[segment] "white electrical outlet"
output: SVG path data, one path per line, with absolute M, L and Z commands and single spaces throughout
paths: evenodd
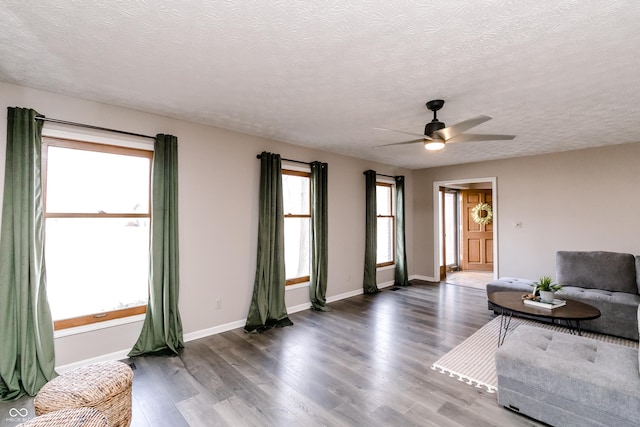
M 218 310 L 222 308 L 222 302 L 221 298 L 218 298 L 216 301 L 216 310 Z

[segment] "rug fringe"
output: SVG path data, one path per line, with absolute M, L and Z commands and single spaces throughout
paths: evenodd
M 449 374 L 450 377 L 458 377 L 458 380 L 466 382 L 466 384 L 474 386 L 474 382 L 476 388 L 486 388 L 487 393 L 494 393 L 498 390 L 496 387 L 478 380 L 469 377 L 463 374 L 453 371 L 440 365 L 434 364 L 431 367 L 432 370 L 439 370 L 443 374 Z

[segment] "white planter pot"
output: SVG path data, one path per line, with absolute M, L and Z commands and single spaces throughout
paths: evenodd
M 552 302 L 554 299 L 554 292 L 552 291 L 539 291 L 540 299 L 543 302 Z

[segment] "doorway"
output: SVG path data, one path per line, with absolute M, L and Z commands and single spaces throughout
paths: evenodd
M 469 180 L 444 181 L 434 183 L 434 220 L 436 237 L 434 251 L 434 265 L 439 266 L 436 270 L 439 275 L 439 280 L 458 285 L 484 289 L 486 283 L 497 276 L 497 260 L 494 256 L 497 252 L 497 227 L 492 218 L 487 219 L 487 209 L 493 217 L 496 208 L 495 178 L 481 178 Z

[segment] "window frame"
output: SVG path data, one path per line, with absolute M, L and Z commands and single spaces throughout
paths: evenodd
M 380 215 L 377 211 L 377 202 L 376 205 L 376 228 L 377 226 L 377 218 L 391 218 L 392 238 L 392 249 L 391 247 L 392 260 L 380 263 L 376 263 L 376 268 L 386 267 L 395 265 L 396 257 L 396 250 L 395 246 L 396 236 L 396 231 L 395 222 L 396 224 L 395 211 L 394 197 L 395 189 L 395 184 L 393 183 L 382 181 L 376 181 L 376 193 L 378 186 L 383 187 L 387 187 L 390 189 L 389 193 L 389 197 L 390 215 Z M 376 251 L 376 259 L 377 257 L 377 249 Z M 376 249 L 377 247 L 377 241 L 376 243 Z
M 150 225 L 152 218 L 151 194 L 153 151 L 140 148 L 135 148 L 99 143 L 85 141 L 77 139 L 69 139 L 42 135 L 42 153 L 41 158 L 44 236 L 46 243 L 46 220 L 50 218 L 119 218 L 148 219 Z M 55 147 L 112 154 L 124 155 L 144 158 L 148 158 L 150 162 L 149 172 L 148 213 L 144 214 L 136 213 L 58 213 L 48 213 L 46 205 L 47 201 L 48 153 L 49 147 Z M 111 320 L 134 316 L 146 313 L 147 304 L 144 304 L 125 308 L 73 317 L 54 321 L 54 331 L 90 325 Z M 149 244 L 151 244 L 151 227 L 149 227 Z M 147 281 L 147 291 L 149 291 L 149 285 Z M 149 254 L 151 249 L 149 246 Z
M 285 167 L 282 168 L 282 176 L 286 175 L 304 177 L 308 179 L 309 189 L 309 200 L 308 215 L 304 214 L 290 214 L 284 213 L 284 219 L 291 218 L 308 218 L 311 222 L 311 205 L 312 201 L 311 188 L 311 173 L 304 171 L 289 169 Z M 310 275 L 305 275 L 307 276 L 302 276 L 285 280 L 285 286 L 289 286 L 302 283 L 309 282 L 310 280 Z M 309 241 L 311 241 L 311 230 L 309 230 Z

